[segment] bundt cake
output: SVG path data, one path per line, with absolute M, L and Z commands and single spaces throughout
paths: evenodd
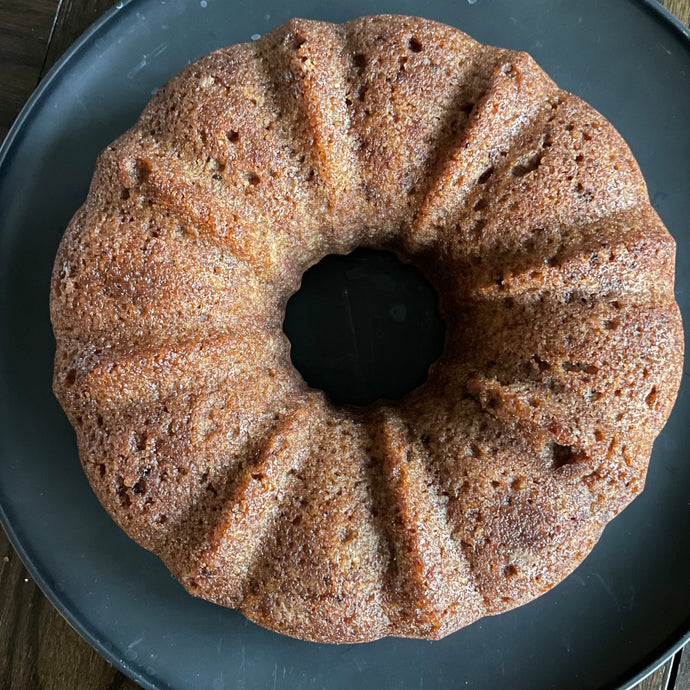
M 649 203 L 645 182 L 626 144 L 600 113 L 554 84 L 527 54 L 481 45 L 454 28 L 419 18 L 372 15 L 340 25 L 295 19 L 252 43 L 220 49 L 184 69 L 154 96 L 136 124 L 100 155 L 86 202 L 73 218 L 60 245 L 52 279 L 51 316 L 57 343 L 54 390 L 77 433 L 81 461 L 97 496 L 118 524 L 138 543 L 157 554 L 190 593 L 238 610 L 264 627 L 310 641 L 360 642 L 387 635 L 437 639 L 478 619 L 522 605 L 560 582 L 591 550 L 606 524 L 642 490 L 653 441 L 670 413 L 679 386 L 683 352 L 681 319 L 673 294 L 675 243 Z M 304 271 L 330 253 L 345 254 L 360 246 L 390 251 L 421 268 L 436 289 L 447 330 L 443 352 L 425 383 L 402 399 L 358 407 L 334 405 L 323 392 L 309 388 L 292 365 L 282 323 L 286 301 L 298 288 Z

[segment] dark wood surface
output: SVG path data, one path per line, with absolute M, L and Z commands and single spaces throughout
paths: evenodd
M 115 669 L 92 649 L 69 625 L 43 595 L 26 571 L 0 528 L 0 690 L 136 690 L 138 686 Z M 4 138 L 19 110 L 50 67 L 88 26 L 113 4 L 115 0 L 0 0 L 0 142 Z M 690 690 L 690 647 L 686 653 L 680 652 L 638 685 L 634 690 Z M 686 24 L 690 25 L 690 0 L 664 0 L 663 4 Z

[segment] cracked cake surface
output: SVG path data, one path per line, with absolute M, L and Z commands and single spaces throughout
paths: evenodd
M 340 25 L 295 19 L 254 42 L 221 49 L 188 66 L 155 95 L 134 127 L 101 152 L 87 199 L 67 228 L 56 258 L 51 289 L 51 316 L 57 343 L 54 390 L 76 431 L 81 462 L 95 493 L 116 522 L 138 543 L 157 554 L 190 593 L 238 610 L 267 628 L 305 640 L 358 643 L 388 635 L 437 639 L 484 616 L 519 607 L 564 579 L 592 549 L 606 524 L 642 490 L 653 442 L 671 411 L 682 372 L 683 333 L 673 292 L 675 243 L 650 204 L 639 166 L 615 129 L 592 107 L 556 86 L 527 54 L 482 45 L 456 29 L 417 17 L 368 16 Z M 330 253 L 346 254 L 361 246 L 390 251 L 420 267 L 437 291 L 446 330 L 444 350 L 425 383 L 402 399 L 361 407 L 335 406 L 322 392 L 309 388 L 293 366 L 282 325 L 286 301 L 298 288 L 304 271 Z

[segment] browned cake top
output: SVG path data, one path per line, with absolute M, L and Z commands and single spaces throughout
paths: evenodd
M 603 117 L 576 97 L 558 89 L 527 54 L 484 46 L 451 27 L 418 18 L 376 15 L 337 25 L 295 19 L 257 41 L 217 51 L 184 69 L 153 98 L 134 127 L 101 153 L 87 200 L 65 233 L 55 264 L 50 310 L 57 342 L 54 390 L 76 430 L 82 464 L 101 502 L 132 538 L 159 555 L 190 592 L 239 610 L 266 627 L 309 640 L 354 642 L 390 635 L 438 638 L 485 615 L 519 606 L 562 580 L 589 552 L 605 526 L 643 487 L 651 447 L 675 400 L 682 367 L 682 327 L 673 295 L 674 242 L 651 207 L 640 171 L 625 143 Z M 338 408 L 306 385 L 291 364 L 282 324 L 286 300 L 297 289 L 304 271 L 329 253 L 346 253 L 359 246 L 387 249 L 420 266 L 437 290 L 447 329 L 445 350 L 424 384 L 401 401 L 382 401 L 365 408 Z

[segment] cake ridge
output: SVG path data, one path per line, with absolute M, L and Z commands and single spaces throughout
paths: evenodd
M 461 63 L 457 68 L 462 69 L 463 78 L 457 88 L 451 104 L 444 116 L 448 123 L 440 129 L 447 129 L 445 136 L 439 137 L 431 154 L 428 158 L 429 177 L 415 193 L 416 198 L 412 215 L 412 220 L 406 233 L 405 240 L 412 250 L 419 249 L 431 239 L 427 235 L 431 234 L 435 237 L 438 233 L 427 217 L 434 198 L 443 186 L 442 179 L 456 173 L 452 169 L 456 161 L 458 152 L 464 141 L 479 103 L 485 99 L 492 86 L 491 77 L 491 70 L 487 70 L 487 59 L 490 65 L 503 59 L 509 51 L 494 49 L 487 49 L 483 45 L 481 51 L 470 57 L 471 64 L 468 75 L 463 73 L 467 66 Z M 480 82 L 479 88 L 475 85 L 472 90 L 468 89 L 466 81 L 473 85 L 476 81 Z
M 378 429 L 385 494 L 392 505 L 391 542 L 395 545 L 393 557 L 398 565 L 398 576 L 408 583 L 404 589 L 409 601 L 405 606 L 399 599 L 396 609 L 402 626 L 413 624 L 408 633 L 437 639 L 445 634 L 447 628 L 471 623 L 485 613 L 477 601 L 472 602 L 476 585 L 473 580 L 470 567 L 451 539 L 447 518 L 437 486 L 429 470 L 429 461 L 418 442 L 413 443 L 400 414 L 391 408 L 381 408 Z M 463 600 L 463 610 L 460 618 L 453 617 L 453 623 L 442 620 L 454 603 Z M 442 584 L 450 581 L 455 584 L 451 590 Z
M 296 453 L 290 451 L 290 436 L 308 421 L 314 399 L 302 400 L 283 416 L 279 423 L 273 426 L 259 446 L 258 456 L 229 478 L 222 502 L 222 508 L 215 524 L 208 535 L 201 535 L 194 560 L 198 562 L 198 575 L 192 576 L 189 572 L 185 576 L 185 584 L 191 593 L 195 594 L 200 586 L 217 589 L 216 578 L 222 582 L 222 589 L 218 596 L 218 603 L 237 606 L 241 601 L 243 588 L 255 560 L 260 557 L 262 545 L 277 517 L 281 502 L 285 500 L 285 493 L 290 491 L 290 485 L 305 460 L 306 451 Z M 232 578 L 228 578 L 224 562 L 229 560 L 233 563 Z
M 414 218 L 413 225 L 417 233 L 430 226 L 448 231 L 462 217 L 465 203 L 474 190 L 477 182 L 483 183 L 489 179 L 500 156 L 506 157 L 523 132 L 535 123 L 542 114 L 551 112 L 557 104 L 557 87 L 546 77 L 542 78 L 532 60 L 524 53 L 504 51 L 498 54 L 501 58 L 490 74 L 485 91 L 475 104 L 467 122 L 437 173 Z M 507 130 L 495 126 L 497 119 L 509 126 Z M 525 79 L 525 72 L 533 79 Z
M 247 367 L 246 356 L 278 360 L 284 353 L 277 335 L 262 340 L 260 348 L 249 347 L 255 343 L 252 332 L 239 334 L 229 331 L 205 336 L 203 340 L 192 337 L 177 342 L 163 341 L 154 342 L 147 346 L 119 348 L 113 347 L 104 352 L 78 354 L 74 359 L 73 368 L 78 372 L 74 384 L 88 390 L 90 395 L 97 398 L 108 388 L 110 404 L 126 404 L 134 400 L 143 401 L 165 399 L 169 394 L 189 391 L 205 380 L 204 374 L 209 373 L 212 377 L 211 386 L 217 386 L 223 381 L 238 377 L 237 363 L 242 353 L 242 369 Z M 225 365 L 232 356 L 236 361 L 229 366 Z
M 274 617 L 277 610 L 281 612 L 281 622 L 277 629 L 288 634 L 295 634 L 295 616 L 302 618 L 303 607 L 317 601 L 322 608 L 322 616 L 298 623 L 309 628 L 309 638 L 327 642 L 372 639 L 385 635 L 390 628 L 391 607 L 387 602 L 383 585 L 384 558 L 375 522 L 375 494 L 371 490 L 370 457 L 367 451 L 370 441 L 365 420 L 345 414 L 326 402 L 316 420 L 310 420 L 308 434 L 316 439 L 311 449 L 311 459 L 296 476 L 299 483 L 281 514 L 280 521 L 246 579 L 249 585 L 240 609 L 250 619 L 262 624 Z M 313 586 L 304 584 L 301 578 L 288 575 L 295 584 L 288 592 L 281 586 L 286 570 L 295 573 L 309 573 Z M 348 448 L 342 448 L 343 439 L 349 440 Z M 339 461 L 333 462 L 334 452 Z
M 644 204 L 615 212 L 604 219 L 599 218 L 587 223 L 561 227 L 549 235 L 544 228 L 536 228 L 526 243 L 515 248 L 491 247 L 488 253 L 490 259 L 474 269 L 474 276 L 468 296 L 478 295 L 500 299 L 524 298 L 532 294 L 535 298 L 547 291 L 567 301 L 575 294 L 595 295 L 599 299 L 609 299 L 618 294 L 624 299 L 631 294 L 646 295 L 648 301 L 673 302 L 673 266 L 675 262 L 675 243 L 653 210 Z M 639 271 L 643 261 L 646 271 Z M 631 270 L 634 261 L 637 270 Z
M 452 32 L 442 25 L 407 17 L 396 17 L 400 31 L 391 32 L 386 25 L 386 17 L 373 16 L 346 24 L 348 47 L 354 63 L 355 78 L 349 106 L 352 112 L 352 126 L 361 143 L 357 149 L 361 162 L 363 176 L 362 181 L 368 205 L 369 221 L 378 235 L 389 232 L 403 223 L 424 179 L 424 173 L 438 146 L 438 137 L 445 134 L 454 116 L 449 107 L 458 89 L 463 90 L 465 82 L 460 76 L 465 70 L 464 60 L 474 65 L 475 57 L 472 48 L 480 49 L 474 40 L 459 32 Z M 424 83 L 433 92 L 435 97 L 426 101 L 424 109 L 417 104 L 424 98 L 421 88 Z M 445 44 L 446 50 L 442 58 L 439 43 Z M 422 75 L 418 81 L 413 77 L 417 74 Z
M 507 215 L 512 218 L 511 233 L 514 242 L 522 239 L 526 218 L 535 226 L 551 231 L 558 228 L 575 228 L 579 224 L 587 224 L 640 204 L 646 196 L 646 188 L 641 172 L 625 142 L 598 112 L 573 95 L 559 90 L 554 98 L 553 103 L 527 126 L 492 171 L 485 189 L 491 197 L 492 216 L 480 226 L 481 233 L 466 237 L 468 242 L 476 242 L 482 250 L 506 234 L 498 223 Z M 614 162 L 611 152 L 612 140 L 616 145 L 617 156 Z M 557 181 L 552 178 L 555 168 L 562 172 Z M 609 137 L 598 135 L 602 128 L 607 128 Z M 533 204 L 530 200 L 539 198 L 545 203 Z
M 296 105 L 312 134 L 319 179 L 323 182 L 333 223 L 343 223 L 352 213 L 359 214 L 363 199 L 359 191 L 361 173 L 351 133 L 349 107 L 354 64 L 348 50 L 348 37 L 345 28 L 330 25 L 324 30 L 318 22 L 294 18 L 282 27 L 277 50 L 281 56 L 282 63 L 291 76 Z

